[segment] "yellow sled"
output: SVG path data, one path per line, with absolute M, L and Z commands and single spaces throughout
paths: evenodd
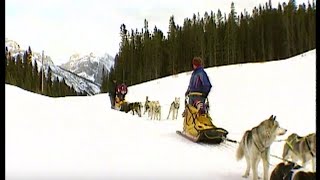
M 199 109 L 198 109 L 193 106 L 189 104 L 186 104 L 185 107 L 184 117 L 183 130 L 182 132 L 177 131 L 177 133 L 182 135 L 195 142 L 202 142 L 212 144 L 218 144 L 225 140 L 228 133 L 225 129 L 216 127 L 212 122 L 212 120 L 209 114 L 210 113 L 201 114 L 199 113 Z
M 121 111 L 123 111 L 123 107 L 127 105 L 127 103 L 124 98 L 122 101 L 117 95 L 115 98 L 115 109 Z

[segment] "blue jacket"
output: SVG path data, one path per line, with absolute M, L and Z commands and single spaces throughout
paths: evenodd
M 204 71 L 203 67 L 200 66 L 195 69 L 194 70 L 191 76 L 187 92 L 199 92 L 204 93 L 208 95 L 212 87 L 212 86 L 206 72 Z

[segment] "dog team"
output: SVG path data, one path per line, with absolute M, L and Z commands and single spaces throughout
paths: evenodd
M 261 122 L 258 126 L 254 127 L 250 130 L 247 130 L 243 135 L 236 152 L 236 159 L 241 160 L 244 156 L 247 164 L 243 177 L 247 179 L 252 169 L 252 179 L 254 180 L 261 179 L 258 176 L 258 165 L 261 159 L 262 160 L 263 166 L 263 180 L 269 180 L 269 167 L 270 147 L 277 137 L 285 134 L 287 130 L 281 127 L 276 119 L 276 116 L 271 115 L 269 118 Z M 316 133 L 311 133 L 303 137 L 300 136 L 293 132 L 285 141 L 282 157 L 283 162 L 277 165 L 271 173 L 270 180 L 307 180 L 316 179 L 316 171 L 315 167 L 316 155 Z M 306 164 L 311 161 L 312 165 L 312 171 L 308 171 L 306 168 Z M 299 166 L 299 162 L 303 163 Z
M 138 114 L 139 117 L 146 114 L 147 113 L 149 119 L 154 120 L 161 120 L 161 106 L 159 101 L 150 101 L 148 97 L 149 96 L 146 96 L 146 100 L 144 105 L 143 106 L 142 102 L 135 102 L 129 103 L 126 110 L 124 111 L 127 112 L 125 113 L 132 112 L 133 115 Z M 178 111 L 180 107 L 180 97 L 175 97 L 171 104 L 169 109 L 169 113 L 167 117 L 168 120 L 171 114 L 172 115 L 171 119 L 173 120 L 177 120 L 178 116 Z M 142 114 L 142 110 L 144 106 L 144 111 Z

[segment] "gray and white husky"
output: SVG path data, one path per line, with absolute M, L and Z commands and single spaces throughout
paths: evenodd
M 247 167 L 245 173 L 243 177 L 247 178 L 249 176 L 250 168 L 252 168 L 253 180 L 258 180 L 258 165 L 261 159 L 263 163 L 263 179 L 268 180 L 269 170 L 269 159 L 270 147 L 272 143 L 273 143 L 277 136 L 285 134 L 287 130 L 280 127 L 278 121 L 276 121 L 276 116 L 271 115 L 269 118 L 263 121 L 257 126 L 245 132 L 241 140 L 237 150 L 236 155 L 237 160 L 241 160 L 244 156 L 246 160 Z
M 174 101 L 171 103 L 168 116 L 167 117 L 168 120 L 170 115 L 172 112 L 172 120 L 177 119 L 179 107 L 180 107 L 180 97 L 175 97 Z
M 312 169 L 314 173 L 316 170 L 315 166 L 316 156 L 316 133 L 311 133 L 306 136 L 301 137 L 296 134 L 297 133 L 293 133 L 286 139 L 286 143 L 284 145 L 282 159 L 286 159 L 290 158 L 293 162 L 298 163 L 299 159 L 302 163 L 302 167 L 306 168 L 306 164 L 311 160 L 312 164 Z

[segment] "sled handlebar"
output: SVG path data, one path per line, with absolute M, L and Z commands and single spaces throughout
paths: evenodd
M 190 96 L 194 95 L 198 96 L 202 96 L 203 94 L 204 93 L 196 92 L 192 92 L 188 93 L 185 97 L 185 104 L 187 104 L 187 98 Z
M 190 92 L 190 93 L 186 95 L 188 96 L 193 95 L 202 96 L 203 94 L 204 93 L 196 92 Z

